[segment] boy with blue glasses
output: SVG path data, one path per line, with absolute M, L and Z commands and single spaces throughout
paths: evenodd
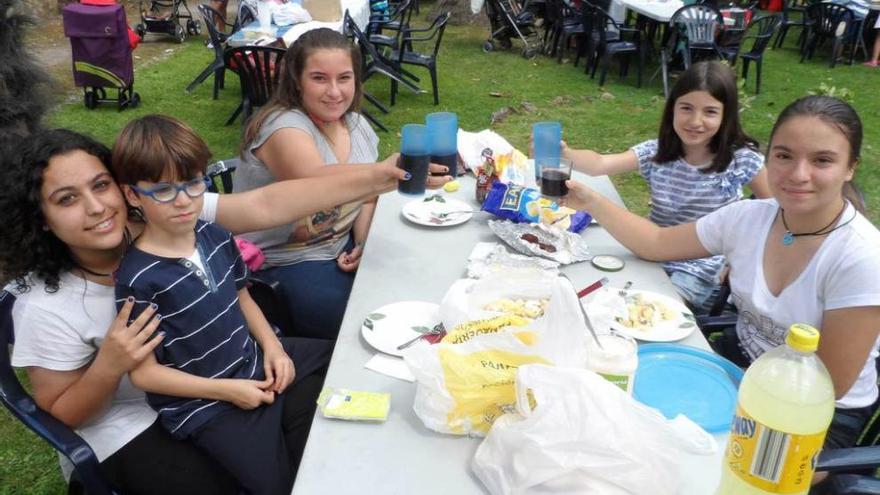
M 205 142 L 183 123 L 169 117 L 149 116 L 130 122 L 118 137 L 113 150 L 113 170 L 130 205 L 140 210 L 145 221 L 144 231 L 128 248 L 116 276 L 116 303 L 119 308 L 127 299 L 135 302 L 134 316 L 149 305 L 156 308 L 161 341 L 153 354 L 131 373 L 131 382 L 146 391 L 149 404 L 158 411 L 161 424 L 176 438 L 192 441 L 213 457 L 237 479 L 244 493 L 289 494 L 295 467 L 290 461 L 285 441 L 284 402 L 281 397 L 295 379 L 326 367 L 333 343 L 303 339 L 285 339 L 282 344 L 246 290 L 247 269 L 229 232 L 199 219 L 208 185 L 204 173 L 210 154 Z

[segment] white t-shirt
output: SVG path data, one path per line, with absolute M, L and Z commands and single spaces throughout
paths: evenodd
M 771 295 L 764 277 L 763 256 L 766 239 L 779 208 L 775 199 L 737 202 L 697 220 L 697 234 L 704 247 L 712 253 L 725 255 L 731 265 L 730 282 L 733 301 L 738 309 L 737 333 L 744 351 L 753 360 L 768 350 L 782 344 L 786 332 L 791 324 L 800 322 L 810 324 L 821 331 L 824 311 L 858 306 L 880 306 L 880 232 L 849 204 L 837 224 L 852 221 L 829 234 L 800 275 L 777 296 Z M 849 391 L 835 405 L 842 408 L 857 408 L 872 404 L 878 395 L 875 361 L 878 355 L 879 338 L 874 344 L 858 378 Z
M 66 271 L 60 275 L 59 290 L 53 293 L 46 292 L 44 281 L 34 278 L 30 279 L 30 289 L 22 292 L 16 289 L 14 282 L 5 289 L 17 297 L 12 312 L 15 335 L 15 343 L 12 355 L 12 365 L 16 367 L 34 366 L 56 371 L 73 371 L 88 365 L 95 357 L 107 331 L 116 317 L 114 287 L 89 282 Z M 147 405 L 144 392 L 134 387 L 125 374 L 107 408 L 90 421 L 76 430 L 94 451 L 99 461 L 103 461 L 147 429 L 156 420 L 157 414 Z M 201 218 L 212 222 L 216 215 L 218 194 L 206 193 Z M 62 456 L 61 465 L 65 478 L 69 477 L 73 466 Z

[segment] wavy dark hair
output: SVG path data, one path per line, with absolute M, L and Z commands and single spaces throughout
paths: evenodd
M 848 164 L 850 169 L 854 169 L 858 164 L 863 137 L 863 124 L 856 110 L 846 102 L 837 98 L 821 95 L 813 95 L 801 98 L 788 105 L 779 115 L 771 131 L 768 145 L 772 146 L 773 138 L 780 127 L 788 121 L 797 117 L 814 117 L 839 130 L 847 140 L 849 145 L 849 157 Z M 867 214 L 864 196 L 854 181 L 848 181 L 843 185 L 842 195 L 854 205 L 854 207 L 863 214 Z
M 758 142 L 744 132 L 740 124 L 738 98 L 735 73 L 728 66 L 716 61 L 705 61 L 694 64 L 680 76 L 666 102 L 661 120 L 658 139 L 658 151 L 653 159 L 655 163 L 668 163 L 684 157 L 683 143 L 673 127 L 675 104 L 682 95 L 697 91 L 704 91 L 723 104 L 723 112 L 721 125 L 709 144 L 710 150 L 714 155 L 711 165 L 700 171 L 704 173 L 715 173 L 725 171 L 734 158 L 735 150 L 745 147 L 757 150 L 759 146 Z
M 41 119 L 53 100 L 52 81 L 47 72 L 36 61 L 35 57 L 29 53 L 24 38 L 25 29 L 35 24 L 35 19 L 25 13 L 27 6 L 19 0 L 0 0 L 0 78 L 0 135 L 14 134 L 23 135 L 36 131 L 40 127 Z
M 6 159 L 0 172 L 0 222 L 5 226 L 0 231 L 0 271 L 6 279 L 13 279 L 20 291 L 29 290 L 28 275 L 44 280 L 47 292 L 57 292 L 61 273 L 75 266 L 67 245 L 44 227 L 46 223 L 41 206 L 41 193 L 44 173 L 53 157 L 80 150 L 99 159 L 110 171 L 110 149 L 90 137 L 68 130 L 58 129 L 38 131 L 23 139 L 16 151 L 16 156 Z
M 328 28 L 321 28 L 306 32 L 288 49 L 283 58 L 283 66 L 273 95 L 267 104 L 251 118 L 245 129 L 240 150 L 243 159 L 245 151 L 257 137 L 261 128 L 270 116 L 280 110 L 303 109 L 300 79 L 308 59 L 315 51 L 326 49 L 337 49 L 349 51 L 355 79 L 355 93 L 350 107 L 346 110 L 346 114 L 358 111 L 363 94 L 362 81 L 362 59 L 360 49 L 340 33 Z

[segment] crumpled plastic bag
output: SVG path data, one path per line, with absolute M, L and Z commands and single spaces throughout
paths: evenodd
M 548 277 L 543 270 L 512 271 L 503 275 L 492 275 L 480 280 L 460 280 L 451 286 L 441 305 L 440 315 L 444 325 L 454 338 L 432 345 L 422 341 L 404 351 L 403 358 L 417 380 L 417 388 L 413 408 L 416 414 L 428 428 L 443 433 L 484 436 L 498 416 L 513 410 L 516 401 L 514 385 L 516 370 L 526 364 L 541 363 L 584 367 L 586 360 L 586 330 L 576 306 L 577 298 L 565 281 L 556 276 Z M 512 325 L 506 328 L 474 329 L 461 338 L 462 332 L 454 329 L 461 323 L 490 318 L 500 313 L 484 310 L 484 302 L 504 297 L 539 297 L 550 296 L 544 315 L 526 325 Z
M 272 14 L 275 25 L 283 26 L 312 21 L 312 18 L 309 12 L 299 4 L 289 2 L 276 6 Z
M 678 494 L 682 481 L 678 463 L 683 455 L 713 455 L 717 450 L 715 439 L 683 415 L 669 421 L 658 411 L 637 402 L 616 386 L 588 369 L 527 365 L 519 368 L 516 377 L 516 412 L 499 417 L 478 449 L 471 465 L 475 473 L 492 495 L 528 494 L 629 495 L 634 494 L 669 495 Z

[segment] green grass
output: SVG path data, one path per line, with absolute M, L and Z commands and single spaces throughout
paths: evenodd
M 586 147 L 604 152 L 621 151 L 638 142 L 656 136 L 663 101 L 661 82 L 656 80 L 636 89 L 634 67 L 629 77 L 621 82 L 612 72 L 603 91 L 578 68 L 543 57 L 531 62 L 519 57 L 519 50 L 486 54 L 481 51 L 487 28 L 475 26 L 450 26 L 446 33 L 439 63 L 441 104 L 433 107 L 430 94 L 401 93 L 390 115 L 378 115 L 392 132 L 380 133 L 382 157 L 399 148 L 399 126 L 412 122 L 422 122 L 426 113 L 441 110 L 456 111 L 461 127 L 472 132 L 491 127 L 520 149 L 526 150 L 531 123 L 542 120 L 559 120 L 563 123 L 564 137 L 572 147 Z M 228 73 L 226 88 L 217 100 L 211 99 L 211 78 L 189 95 L 183 89 L 214 55 L 196 39 L 182 45 L 166 44 L 173 51 L 157 60 L 138 64 L 134 86 L 143 98 L 141 108 L 119 112 L 109 105 L 86 111 L 78 93 L 54 111 L 50 123 L 88 133 L 109 144 L 129 119 L 151 113 L 171 114 L 189 123 L 205 138 L 218 159 L 238 153 L 240 125 L 222 125 L 239 101 L 237 77 Z M 776 116 L 786 104 L 823 84 L 851 90 L 852 102 L 864 120 L 865 138 L 857 179 L 867 195 L 870 217 L 875 223 L 880 219 L 880 174 L 877 168 L 880 100 L 875 97 L 880 72 L 855 65 L 828 69 L 827 50 L 818 52 L 814 60 L 800 65 L 794 41 L 798 36 L 790 36 L 786 48 L 767 52 L 762 91 L 742 113 L 744 128 L 764 145 Z M 26 431 L 4 411 L 0 413 L 0 494 L 23 493 L 64 493 L 54 454 L 44 443 Z M 613 178 L 628 207 L 642 214 L 647 213 L 648 195 L 644 182 L 634 173 Z M 368 82 L 368 91 L 387 103 L 389 94 L 388 82 L 379 76 Z M 503 121 L 490 126 L 492 113 L 506 107 L 516 110 Z M 754 71 L 746 88 L 750 96 L 754 90 Z M 426 71 L 415 70 L 424 80 L 428 88 Z M 535 109 L 528 112 L 522 104 L 530 103 Z M 649 76 L 656 66 L 650 65 L 646 72 Z

